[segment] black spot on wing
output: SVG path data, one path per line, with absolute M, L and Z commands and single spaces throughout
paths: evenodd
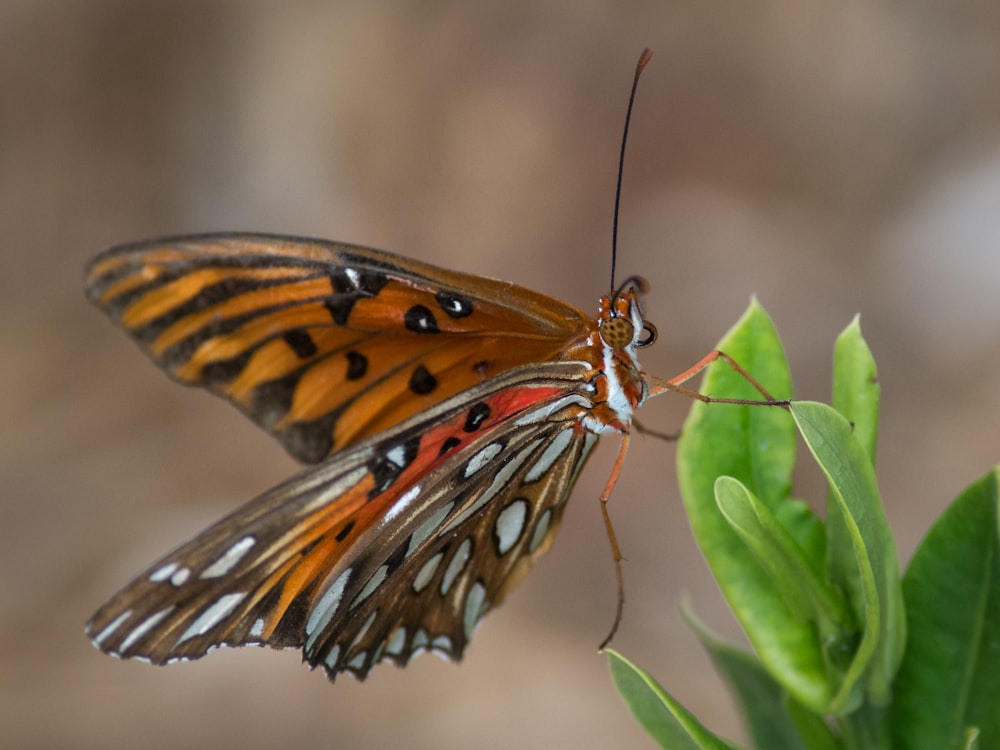
M 292 424 L 278 436 L 285 448 L 298 459 L 306 463 L 315 463 L 321 461 L 333 451 L 333 434 L 334 426 L 339 416 L 339 412 L 332 412 L 311 421 L 300 421 Z
M 415 368 L 410 378 L 408 385 L 409 389 L 416 395 L 425 395 L 434 391 L 437 386 L 437 380 L 422 363 Z
M 316 345 L 309 333 L 301 329 L 294 329 L 285 332 L 282 337 L 285 342 L 300 359 L 309 358 L 316 354 L 318 350 Z
M 439 451 L 439 456 L 443 456 L 450 451 L 460 445 L 461 441 L 460 439 L 454 436 L 450 436 L 443 442 Z
M 251 394 L 251 412 L 260 423 L 269 428 L 283 418 L 292 407 L 295 391 L 302 374 L 302 370 L 296 370 L 284 376 L 270 381 L 266 381 L 255 386 Z
M 369 269 L 356 270 L 345 267 L 334 268 L 330 275 L 331 284 L 334 294 L 345 294 L 359 297 L 369 297 L 377 295 L 388 282 L 388 278 L 385 274 Z
M 347 372 L 346 376 L 348 380 L 356 380 L 362 377 L 366 374 L 368 367 L 368 358 L 356 351 L 348 351 L 346 355 L 348 362 Z
M 342 529 L 336 534 L 335 539 L 339 542 L 344 541 L 354 528 L 355 524 L 355 520 L 353 519 L 346 523 Z
M 436 299 L 440 307 L 451 317 L 457 319 L 466 317 L 473 312 L 473 304 L 469 299 L 460 295 L 445 291 L 441 291 L 436 294 Z
M 361 270 L 354 270 L 347 268 L 336 268 L 329 275 L 333 295 L 323 302 L 337 325 L 346 325 L 353 307 L 358 300 L 376 296 L 388 282 L 388 278 L 385 274 L 367 269 Z
M 313 539 L 299 550 L 299 556 L 304 557 L 310 553 L 318 544 L 324 540 L 325 534 Z M 347 523 L 347 526 L 351 526 L 354 521 Z M 339 534 L 338 539 L 339 541 Z
M 484 422 L 488 419 L 491 414 L 491 409 L 488 404 L 482 402 L 476 404 L 469 410 L 464 428 L 466 432 L 474 432 L 478 430 Z
M 230 358 L 210 362 L 203 366 L 200 375 L 200 381 L 206 385 L 211 385 L 228 382 L 236 378 L 245 368 L 254 350 L 250 349 Z
M 439 333 L 439 328 L 436 319 L 431 311 L 426 306 L 418 304 L 410 308 L 404 315 L 404 325 L 409 330 L 418 333 Z
M 373 474 L 374 486 L 369 495 L 369 499 L 373 498 L 388 489 L 396 480 L 401 472 L 407 468 L 417 456 L 421 437 L 418 435 L 403 443 L 387 444 L 379 447 L 377 455 L 368 462 L 368 469 Z
M 342 326 L 346 325 L 352 308 L 358 297 L 345 295 L 330 298 L 324 301 L 324 305 L 330 313 L 331 317 L 336 324 Z
M 386 559 L 385 564 L 387 567 L 387 575 L 391 574 L 405 561 L 409 538 L 407 537 L 406 541 L 397 547 L 390 556 Z

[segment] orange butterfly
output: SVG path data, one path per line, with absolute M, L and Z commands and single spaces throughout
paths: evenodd
M 635 278 L 602 298 L 596 319 L 552 298 L 500 281 L 454 272 L 384 252 L 326 241 L 253 234 L 220 234 L 167 239 L 115 248 L 96 259 L 87 270 L 87 295 L 135 338 L 159 366 L 181 383 L 203 386 L 226 398 L 278 439 L 295 458 L 316 465 L 243 506 L 153 565 L 104 605 L 88 623 L 88 634 L 101 651 L 160 664 L 203 656 L 212 647 L 250 644 L 301 648 L 309 665 L 322 667 L 331 679 L 344 670 L 362 678 L 383 658 L 401 665 L 428 648 L 458 660 L 478 620 L 505 597 L 552 541 L 574 482 L 602 432 L 623 437 L 617 462 L 601 500 L 616 562 L 621 607 L 620 559 L 605 505 L 623 461 L 634 411 L 650 398 L 672 389 L 706 401 L 749 402 L 709 398 L 679 385 L 721 356 L 755 385 L 769 403 L 777 402 L 731 359 L 716 351 L 671 381 L 644 374 L 636 352 L 655 341 L 656 329 L 643 318 L 637 296 L 643 284 Z

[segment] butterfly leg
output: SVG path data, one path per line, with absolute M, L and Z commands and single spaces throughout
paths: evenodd
M 615 570 L 617 586 L 617 601 L 615 618 L 610 631 L 599 646 L 599 651 L 603 651 L 613 638 L 618 628 L 622 618 L 624 605 L 624 584 L 622 566 L 622 556 L 608 510 L 608 501 L 620 474 L 626 455 L 630 436 L 630 432 L 624 431 L 617 458 L 612 468 L 610 476 L 600 497 L 600 504 L 607 535 L 611 546 Z
M 635 431 L 644 436 L 648 436 L 662 440 L 666 442 L 675 442 L 679 439 L 681 434 L 679 430 L 671 433 L 667 433 L 650 428 L 639 422 L 637 419 L 633 418 L 632 422 L 632 426 Z
M 650 385 L 649 398 L 668 391 L 676 392 L 706 403 L 723 403 L 747 405 L 757 405 L 778 406 L 786 408 L 791 404 L 788 400 L 777 400 L 748 372 L 732 358 L 720 350 L 715 350 L 704 357 L 689 369 L 668 380 L 647 376 L 647 381 Z M 764 397 L 763 401 L 757 400 L 718 398 L 708 396 L 687 388 L 681 385 L 702 371 L 712 363 L 720 359 L 725 361 L 742 377 L 748 382 Z

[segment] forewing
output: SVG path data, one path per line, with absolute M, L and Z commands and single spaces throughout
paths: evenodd
M 459 658 L 473 624 L 511 588 L 533 558 L 547 547 L 577 472 L 596 437 L 579 430 L 576 420 L 589 406 L 585 363 L 556 363 L 511 371 L 321 463 L 242 507 L 148 569 L 99 610 L 87 627 L 98 648 L 123 657 L 140 657 L 156 663 L 201 656 L 214 646 L 258 644 L 304 648 L 309 663 L 323 665 L 331 677 L 347 669 L 362 677 L 383 656 L 403 663 L 425 646 Z
M 587 335 L 588 320 L 581 312 L 552 298 L 500 281 L 453 272 L 375 250 L 325 241 L 255 234 L 219 234 L 175 238 L 118 247 L 98 257 L 87 269 L 87 296 L 132 334 L 155 361 L 179 382 L 202 386 L 226 398 L 277 437 L 296 458 L 310 463 L 380 432 L 499 373 L 523 364 L 550 360 Z

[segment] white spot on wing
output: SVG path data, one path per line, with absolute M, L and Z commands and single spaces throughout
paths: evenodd
M 405 459 L 405 454 L 406 448 L 402 445 L 396 445 L 385 453 L 385 458 L 399 468 L 405 468 L 406 464 Z
M 506 554 L 516 543 L 523 532 L 528 510 L 528 504 L 526 500 L 519 498 L 508 505 L 498 514 L 495 526 L 496 541 L 499 554 Z
M 191 574 L 191 569 L 184 567 L 179 569 L 170 576 L 170 582 L 174 587 L 179 587 L 185 583 L 189 578 Z
M 553 511 L 549 508 L 544 511 L 535 526 L 529 546 L 529 551 L 533 552 L 537 549 L 544 539 L 550 525 Z
M 481 470 L 498 455 L 503 451 L 503 445 L 499 443 L 490 443 L 473 456 L 469 461 L 465 469 L 463 477 L 469 479 Z
M 338 663 L 341 648 L 339 643 L 332 648 L 324 659 L 324 663 L 331 669 L 336 669 L 337 661 Z
M 305 628 L 307 639 L 305 646 L 307 651 L 311 650 L 319 633 L 328 625 L 337 611 L 352 570 L 348 568 L 340 574 L 334 582 L 322 595 L 308 616 Z
M 242 538 L 234 544 L 220 557 L 203 571 L 199 577 L 203 579 L 220 577 L 228 573 L 256 543 L 256 537 L 249 535 Z
M 599 435 L 588 432 L 584 434 L 584 442 L 581 450 L 577 456 L 573 471 L 569 485 L 575 484 L 577 478 L 592 450 L 599 440 Z M 563 502 L 567 502 L 569 495 L 563 497 Z
M 509 460 L 496 474 L 491 484 L 473 504 L 466 508 L 454 518 L 442 529 L 442 533 L 450 532 L 477 512 L 494 498 L 499 491 L 508 485 L 510 479 L 542 441 L 544 438 L 538 438 Z
M 170 578 L 177 569 L 178 563 L 172 562 L 164 565 L 155 571 L 148 577 L 151 582 L 161 582 Z
M 407 558 L 414 553 L 435 530 L 437 529 L 454 507 L 454 502 L 450 502 L 435 511 L 424 521 L 420 525 L 411 535 L 407 550 L 405 557 Z
M 425 650 L 429 642 L 427 633 L 422 627 L 415 632 L 411 645 L 411 656 L 415 656 Z
M 377 611 L 373 611 L 359 630 L 348 648 L 348 652 L 358 645 L 366 634 L 376 619 Z
M 373 593 L 384 580 L 388 572 L 388 565 L 384 564 L 378 568 L 359 593 L 351 604 L 352 609 L 356 607 Z
M 449 562 L 442 577 L 440 592 L 442 596 L 446 595 L 457 577 L 464 568 L 470 556 L 472 549 L 472 539 L 466 538 L 462 542 Z
M 538 460 L 525 475 L 525 483 L 535 482 L 543 477 L 571 443 L 574 430 L 570 428 L 559 433 L 544 450 Z
M 400 626 L 395 629 L 386 642 L 385 653 L 395 656 L 399 656 L 402 652 L 406 639 L 406 627 Z
M 244 593 L 237 592 L 224 595 L 218 599 L 195 620 L 178 640 L 175 647 L 190 639 L 204 634 L 228 616 L 232 611 L 245 597 Z
M 357 670 L 363 669 L 367 655 L 367 651 L 361 651 L 348 663 L 347 667 Z
M 431 581 L 435 573 L 443 558 L 443 552 L 438 552 L 424 564 L 414 579 L 412 586 L 415 593 L 420 593 Z
M 355 486 L 367 476 L 369 470 L 364 466 L 360 466 L 328 486 L 323 487 L 316 497 L 303 507 L 300 515 L 305 515 L 335 500 Z M 314 486 L 307 486 L 300 488 L 304 492 L 312 490 Z M 318 485 L 322 486 L 323 482 L 319 481 Z
M 431 644 L 431 648 L 436 652 L 446 655 L 451 653 L 452 647 L 451 639 L 447 635 L 442 635 L 434 638 Z
M 463 625 L 465 634 L 467 638 L 471 637 L 473 630 L 485 612 L 488 606 L 485 600 L 485 587 L 481 581 L 476 581 L 471 587 L 467 596 L 464 609 Z
M 381 522 L 383 525 L 391 521 L 407 509 L 411 503 L 420 493 L 421 489 L 419 485 L 415 485 L 408 490 L 394 503 L 390 507 L 384 516 Z
M 250 634 L 253 637 L 258 638 L 262 636 L 265 626 L 265 622 L 263 618 L 259 618 L 255 620 L 255 621 L 251 629 Z
M 356 289 L 360 289 L 360 275 L 356 269 L 350 268 L 344 268 L 343 270 L 344 274 L 350 281 Z
M 106 639 L 115 632 L 120 625 L 131 616 L 133 610 L 126 610 L 117 617 L 100 631 L 92 640 L 93 645 L 99 646 Z
M 588 410 L 593 408 L 593 403 L 579 394 L 570 394 L 531 411 L 521 416 L 515 421 L 515 425 L 522 426 L 545 421 L 553 414 L 572 404 L 578 405 Z
M 130 633 L 122 642 L 116 652 L 123 654 L 135 643 L 159 623 L 175 609 L 175 604 L 164 609 L 147 618 L 134 629 Z

